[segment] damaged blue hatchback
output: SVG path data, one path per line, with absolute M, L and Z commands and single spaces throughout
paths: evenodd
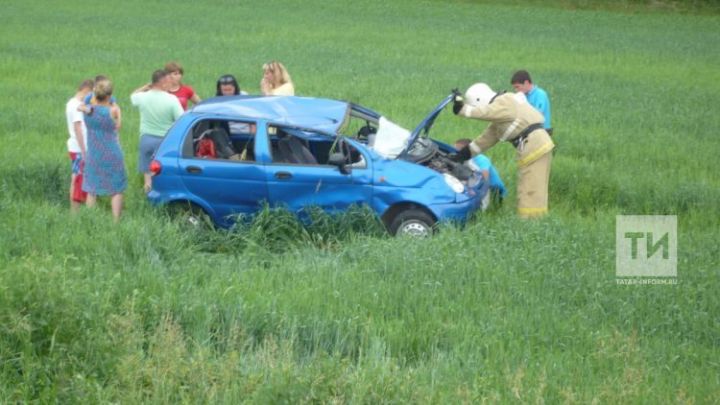
M 391 234 L 423 236 L 431 234 L 436 224 L 445 221 L 464 222 L 487 201 L 488 185 L 479 174 L 447 157 L 456 150 L 427 136 L 435 120 L 453 96 L 446 97 L 412 132 L 402 128 L 378 113 L 350 102 L 316 98 L 232 96 L 205 100 L 183 115 L 168 132 L 152 161 L 153 184 L 147 198 L 155 205 L 177 205 L 210 217 L 217 226 L 230 227 L 239 215 L 253 215 L 266 204 L 299 213 L 309 206 L 320 207 L 328 213 L 336 213 L 355 205 L 368 206 L 379 216 Z

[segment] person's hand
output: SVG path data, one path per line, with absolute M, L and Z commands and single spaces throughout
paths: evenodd
M 90 114 L 92 111 L 92 106 L 86 104 L 82 104 L 77 107 L 77 110 L 86 114 Z
M 453 111 L 457 116 L 462 109 L 464 105 L 464 100 L 462 95 L 457 88 L 453 89 L 452 90 L 453 100 L 454 102 L 453 107 Z
M 260 85 L 261 93 L 264 95 L 269 95 L 271 89 L 270 84 L 265 78 L 263 78 L 260 83 Z
M 455 162 L 460 163 L 462 163 L 470 159 L 471 159 L 472 155 L 471 153 L 470 146 L 466 145 L 457 152 L 457 153 L 448 155 L 450 156 L 448 157 Z
M 458 88 L 455 88 L 451 90 L 451 92 L 453 96 L 453 100 L 456 101 L 463 101 L 463 97 Z

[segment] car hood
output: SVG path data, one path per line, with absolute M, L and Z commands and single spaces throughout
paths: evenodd
M 453 99 L 453 95 L 451 94 L 443 99 L 426 117 L 410 134 L 405 149 L 398 155 L 401 158 L 406 155 L 416 141 L 423 133 L 428 134 L 437 117 L 442 111 Z
M 378 121 L 379 124 L 373 148 L 381 155 L 389 159 L 403 158 L 409 151 L 417 140 L 423 133 L 427 134 L 440 113 L 452 100 L 453 96 L 448 95 L 427 115 L 413 131 L 409 131 L 397 125 L 381 116 Z
M 337 134 L 349 111 L 349 103 L 340 101 L 307 97 L 283 96 L 228 96 L 224 97 L 216 97 L 205 100 L 193 107 L 192 111 L 198 113 L 209 113 L 240 117 L 246 117 L 252 119 L 262 119 L 291 126 L 317 130 L 328 133 Z

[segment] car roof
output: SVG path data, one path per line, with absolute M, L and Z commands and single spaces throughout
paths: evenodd
M 192 108 L 191 112 L 203 114 L 215 114 L 242 119 L 260 119 L 276 123 L 292 126 L 318 130 L 336 134 L 349 113 L 350 104 L 342 101 L 318 98 L 287 96 L 226 96 L 211 98 L 203 101 Z

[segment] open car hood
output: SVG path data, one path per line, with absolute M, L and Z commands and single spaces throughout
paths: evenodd
M 423 133 L 427 134 L 430 130 L 438 116 L 447 105 L 453 101 L 453 95 L 451 94 L 446 96 L 411 133 L 408 139 L 407 144 L 402 152 L 397 156 L 400 158 L 404 157 L 412 147 L 416 141 Z

